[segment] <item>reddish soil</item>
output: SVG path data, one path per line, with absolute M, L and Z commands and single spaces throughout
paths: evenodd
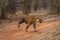
M 39 35 L 45 32 L 47 32 L 47 31 L 52 29 L 53 28 L 60 26 L 60 19 L 58 20 L 46 21 L 42 22 L 44 23 L 38 23 L 37 21 L 36 27 L 38 32 L 34 32 L 34 30 L 32 24 L 28 30 L 28 32 L 25 32 L 25 29 L 27 25 L 25 23 L 21 24 L 21 26 L 18 30 L 17 26 L 17 22 L 9 23 L 8 23 L 1 25 L 2 29 L 1 27 L 0 36 L 0 40 L 30 40 L 34 39 Z

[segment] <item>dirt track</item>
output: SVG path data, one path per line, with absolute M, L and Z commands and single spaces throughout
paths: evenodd
M 52 21 L 45 21 L 43 23 L 38 23 L 36 24 L 37 30 L 38 32 L 34 32 L 33 26 L 31 25 L 31 27 L 28 29 L 28 32 L 25 32 L 26 24 L 21 24 L 21 28 L 18 29 L 17 27 L 17 23 L 16 22 L 10 23 L 9 24 L 7 23 L 3 25 L 3 28 L 1 28 L 1 32 L 0 32 L 0 40 L 40 40 L 40 39 L 36 39 L 37 37 L 40 37 L 39 35 L 42 35 L 43 33 L 48 32 L 50 29 L 52 33 L 52 29 L 54 29 L 54 28 L 59 27 L 60 28 L 60 19 L 59 20 L 57 19 L 57 20 L 52 20 Z M 42 36 L 41 37 L 42 37 Z

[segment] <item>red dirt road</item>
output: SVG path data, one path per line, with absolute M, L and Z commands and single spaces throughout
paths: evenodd
M 17 23 L 12 23 L 4 25 L 3 24 L 4 29 L 3 27 L 2 30 L 0 33 L 0 40 L 33 40 L 34 39 L 39 35 L 45 32 L 47 32 L 47 31 L 59 26 L 60 26 L 60 19 L 58 20 L 49 21 L 45 21 L 42 23 L 37 23 L 36 26 L 38 32 L 34 32 L 34 30 L 32 24 L 31 26 L 28 30 L 28 32 L 25 32 L 26 24 L 21 24 L 21 28 L 18 29 L 17 27 Z

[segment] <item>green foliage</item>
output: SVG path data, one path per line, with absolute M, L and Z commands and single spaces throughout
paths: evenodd
M 56 6 L 60 6 L 60 0 L 54 0 L 53 5 Z
M 54 9 L 53 7 L 49 9 L 49 14 L 56 14 L 56 9 Z
M 52 5 L 50 10 L 50 14 L 55 14 L 59 13 L 60 9 L 59 11 L 60 7 L 60 0 L 53 0 Z

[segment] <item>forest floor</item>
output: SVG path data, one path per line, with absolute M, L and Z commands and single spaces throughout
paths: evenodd
M 31 24 L 31 26 L 28 30 L 28 32 L 25 32 L 25 29 L 27 25 L 25 23 L 21 24 L 21 27 L 19 28 L 17 27 L 18 23 L 19 22 L 6 23 L 1 24 L 0 27 L 0 40 L 60 40 L 60 16 L 52 17 L 52 15 L 49 19 L 48 17 L 47 19 L 48 16 L 44 16 L 47 18 L 46 19 L 43 18 L 43 22 L 41 23 L 37 22 L 36 27 L 38 32 L 34 32 L 33 26 Z

